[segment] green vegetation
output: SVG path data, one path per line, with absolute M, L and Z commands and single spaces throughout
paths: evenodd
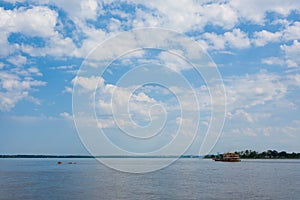
M 288 153 L 284 151 L 278 152 L 275 150 L 271 150 L 265 151 L 260 153 L 255 151 L 250 150 L 247 150 L 243 151 L 239 151 L 241 152 L 236 151 L 235 153 L 239 155 L 241 159 L 300 159 L 300 153 Z M 217 155 L 207 155 L 203 158 L 210 159 L 218 157 L 223 157 L 223 154 L 219 154 Z

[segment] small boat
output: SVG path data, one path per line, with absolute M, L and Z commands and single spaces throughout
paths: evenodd
M 232 153 L 224 153 L 222 157 L 218 157 L 213 159 L 215 161 L 230 162 L 239 162 L 241 161 L 238 154 Z

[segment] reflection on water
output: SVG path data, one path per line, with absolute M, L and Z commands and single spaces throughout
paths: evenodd
M 172 165 L 162 170 L 146 174 L 131 174 L 119 172 L 108 168 L 92 159 L 62 160 L 63 165 L 57 165 L 57 159 L 0 159 L 0 200 L 29 199 L 123 199 L 297 199 L 300 191 L 299 187 L 300 183 L 300 164 L 299 160 L 244 160 L 239 163 L 231 163 L 215 162 L 210 160 L 192 159 L 180 159 Z M 140 167 L 158 164 L 162 159 L 144 159 Z M 130 165 L 129 159 L 124 163 L 122 159 L 111 159 L 110 162 L 115 162 L 118 164 Z M 78 163 L 76 164 L 66 164 L 71 161 Z

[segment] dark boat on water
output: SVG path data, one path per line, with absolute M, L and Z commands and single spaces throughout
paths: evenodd
M 239 162 L 241 161 L 238 154 L 232 153 L 227 153 L 223 154 L 223 155 L 224 156 L 215 158 L 213 160 L 217 161 L 228 162 Z

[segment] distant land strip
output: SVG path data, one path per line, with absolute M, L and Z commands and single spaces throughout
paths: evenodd
M 243 151 L 235 151 L 234 153 L 238 155 L 242 159 L 300 159 L 300 153 L 294 153 L 296 152 L 289 153 L 285 151 L 277 152 L 279 151 L 273 150 L 268 150 L 260 153 L 256 151 L 250 150 L 247 150 Z M 223 154 L 219 154 L 215 155 L 211 154 L 212 155 L 208 155 L 204 156 L 204 159 L 223 158 Z
M 79 155 L 0 155 L 0 158 L 179 158 L 203 158 L 202 156 L 194 155 L 188 155 L 176 156 L 172 155 L 158 156 L 128 156 L 116 155 L 98 156 Z
M 20 155 L 0 155 L 0 159 L 3 158 L 79 158 L 77 159 L 84 158 L 200 158 L 209 159 L 221 157 L 224 155 L 219 153 L 215 155 L 211 154 L 203 156 L 195 155 L 183 155 L 179 156 L 171 155 L 161 155 L 153 156 L 137 155 L 133 156 L 111 155 L 93 156 L 89 155 Z M 296 153 L 294 152 L 290 153 L 283 151 L 279 152 L 275 150 L 268 150 L 260 153 L 256 151 L 250 150 L 246 150 L 244 151 L 235 151 L 234 153 L 238 154 L 241 159 L 300 159 L 300 153 Z

